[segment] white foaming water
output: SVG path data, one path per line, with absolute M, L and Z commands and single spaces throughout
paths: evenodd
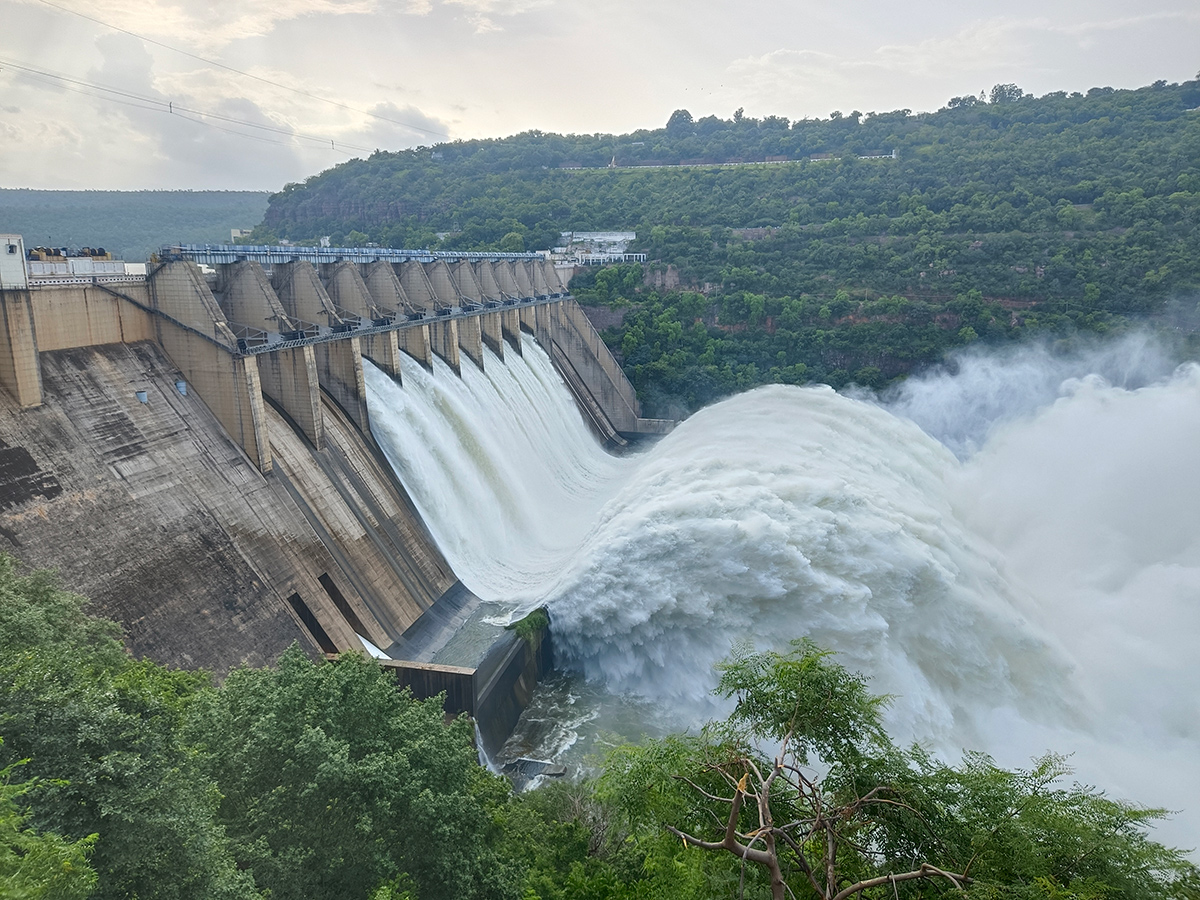
M 402 387 L 370 363 L 364 364 L 372 431 L 460 580 L 483 598 L 528 605 L 545 597 L 547 585 L 578 548 L 608 495 L 620 481 L 624 467 L 597 445 L 547 356 L 526 339 L 524 359 L 510 352 L 508 365 L 485 348 L 486 375 L 463 356 L 461 379 L 436 356 L 431 373 L 402 353 Z
M 712 714 L 713 665 L 739 640 L 777 649 L 805 634 L 839 653 L 839 661 L 870 676 L 873 690 L 897 695 L 889 724 L 897 737 L 918 739 L 951 755 L 964 747 L 986 749 L 1008 766 L 1048 749 L 1075 752 L 1080 775 L 1117 794 L 1190 812 L 1162 829 L 1163 838 L 1193 846 L 1200 837 L 1200 659 L 1192 647 L 1200 628 L 1200 483 L 1193 460 L 1200 441 L 1200 370 L 1191 368 L 1133 391 L 1094 378 L 1053 380 L 1065 371 L 1023 360 L 1006 392 L 993 389 L 1006 367 L 984 360 L 913 383 L 893 404 L 945 438 L 965 462 L 907 418 L 825 388 L 763 387 L 702 410 L 644 454 L 613 460 L 596 446 L 544 354 L 527 339 L 524 359 L 487 360 L 487 377 L 465 361 L 461 381 L 448 372 L 405 368 L 403 389 L 373 369 L 368 376 L 373 429 L 456 572 L 478 595 L 524 607 L 550 605 L 559 659 L 615 693 L 642 695 L 678 728 Z M 993 411 L 964 427 L 947 409 L 975 409 L 972 398 L 1006 395 Z

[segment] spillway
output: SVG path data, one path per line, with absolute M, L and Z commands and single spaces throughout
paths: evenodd
M 1158 369 L 1126 384 L 1085 359 L 1057 369 L 1030 360 L 977 360 L 955 375 L 917 380 L 888 406 L 821 388 L 763 387 L 700 411 L 647 451 L 616 459 L 597 447 L 546 356 L 526 337 L 523 356 L 487 360 L 486 373 L 464 365 L 461 381 L 435 360 L 432 373 L 406 361 L 402 387 L 376 370 L 367 373 L 372 430 L 460 579 L 504 616 L 545 603 L 551 610 L 558 661 L 579 679 L 561 696 L 599 707 L 641 698 L 643 723 L 687 727 L 714 713 L 712 667 L 738 640 L 776 649 L 805 634 L 839 654 L 839 661 L 870 676 L 873 690 L 896 695 L 889 722 L 896 737 L 921 741 L 951 756 L 964 748 L 983 748 L 1010 766 L 1048 749 L 1072 753 L 1081 776 L 1119 795 L 1176 809 L 1200 796 L 1200 662 L 1192 649 L 1200 624 L 1200 480 L 1194 476 L 1194 449 L 1200 441 L 1200 368 Z M 1194 807 L 1162 829 L 1163 838 L 1190 845 L 1200 840 L 1200 821 Z

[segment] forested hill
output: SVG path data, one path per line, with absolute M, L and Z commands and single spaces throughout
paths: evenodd
M 501 140 L 459 142 L 351 161 L 273 195 L 258 235 L 264 239 L 372 241 L 396 247 L 539 249 L 556 244 L 563 230 L 636 229 L 652 272 L 609 271 L 578 276 L 572 290 L 585 301 L 626 307 L 607 337 L 651 410 L 677 412 L 763 381 L 882 384 L 967 342 L 1003 340 L 1036 332 L 1104 331 L 1169 310 L 1195 312 L 1200 264 L 1200 80 L 1125 90 L 1095 88 L 1084 94 L 1028 96 L 1015 85 L 997 85 L 987 98 L 959 97 L 933 113 L 836 114 L 819 120 L 693 118 L 681 109 L 660 129 L 621 135 L 564 136 L 530 132 Z
M 0 189 L 0 232 L 23 234 L 26 246 L 104 247 L 116 256 L 133 261 L 141 261 L 166 244 L 175 242 L 196 243 L 229 243 L 231 229 L 249 229 L 260 221 L 268 203 L 266 192 L 227 191 L 79 191 Z
M 1119 214 L 1126 211 L 1117 196 L 1140 188 L 1151 204 L 1200 190 L 1200 125 L 1191 110 L 1200 105 L 1200 81 L 1130 90 L 1094 89 L 1086 95 L 1057 93 L 1034 99 L 1009 84 L 992 89 L 993 103 L 960 96 L 939 112 L 914 115 L 905 110 L 863 116 L 858 111 L 819 120 L 693 118 L 683 110 L 674 114 L 666 127 L 620 135 L 567 136 L 530 132 L 499 140 L 462 141 L 350 161 L 272 195 L 264 224 L 283 238 L 299 239 L 361 231 L 384 244 L 400 245 L 433 241 L 433 232 L 462 231 L 452 242 L 472 247 L 498 241 L 512 229 L 525 234 L 529 249 L 551 246 L 560 230 L 630 228 L 645 224 L 740 227 L 818 224 L 870 216 L 857 226 L 888 234 L 941 226 L 1006 230 L 1077 224 L 1070 213 L 1057 214 L 1060 203 L 1074 208 L 1101 200 Z M 714 168 L 659 168 L 691 162 L 763 161 L 770 158 L 804 161 L 797 164 Z M 898 160 L 860 161 L 854 157 L 891 154 L 895 149 Z M 819 153 L 842 158 L 835 162 L 810 160 Z

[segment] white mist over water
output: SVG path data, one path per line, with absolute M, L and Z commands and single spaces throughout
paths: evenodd
M 889 723 L 898 738 L 916 738 L 951 755 L 964 747 L 988 749 L 1005 765 L 1020 765 L 1047 749 L 1074 751 L 1079 774 L 1117 795 L 1189 811 L 1161 829 L 1162 838 L 1193 846 L 1200 840 L 1200 657 L 1200 482 L 1194 461 L 1200 441 L 1200 370 L 1190 366 L 1172 375 L 1150 345 L 1069 361 L 1033 350 L 1007 359 L 964 359 L 957 371 L 912 381 L 889 403 L 905 415 L 822 388 L 766 387 L 701 410 L 646 453 L 614 460 L 597 447 L 544 354 L 527 338 L 524 359 L 487 359 L 487 376 L 465 361 L 461 381 L 447 370 L 404 369 L 404 389 L 373 369 L 368 375 L 373 430 L 456 571 L 470 588 L 487 599 L 551 607 L 559 659 L 613 693 L 644 695 L 675 728 L 697 723 L 711 712 L 712 665 L 739 639 L 778 649 L 804 634 L 839 653 L 839 661 L 870 676 L 873 690 L 898 695 Z M 1099 371 L 1133 390 L 1087 375 Z

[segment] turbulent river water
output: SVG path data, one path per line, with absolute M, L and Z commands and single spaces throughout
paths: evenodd
M 1047 750 L 1071 752 L 1079 777 L 1119 796 L 1183 811 L 1159 829 L 1162 839 L 1191 847 L 1200 842 L 1200 568 L 1200 367 L 1172 368 L 1149 342 L 1133 340 L 1065 358 L 1034 348 L 997 357 L 968 356 L 883 398 L 848 396 L 823 387 L 764 386 L 701 410 L 648 450 L 616 459 L 598 447 L 544 353 L 527 337 L 522 357 L 486 358 L 486 373 L 464 362 L 461 380 L 438 360 L 431 373 L 404 358 L 403 387 L 368 365 L 367 380 L 372 430 L 460 579 L 504 616 L 545 604 L 551 611 L 558 663 L 572 674 L 550 682 L 531 709 L 520 752 L 568 758 L 604 741 L 609 730 L 630 737 L 696 725 L 721 711 L 710 696 L 714 666 L 737 641 L 780 649 L 803 635 L 837 652 L 840 662 L 869 676 L 874 691 L 896 695 L 888 724 L 898 739 L 915 739 L 951 757 L 965 748 L 988 750 L 1002 765 L 1017 766 Z

